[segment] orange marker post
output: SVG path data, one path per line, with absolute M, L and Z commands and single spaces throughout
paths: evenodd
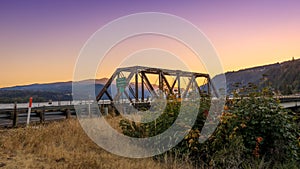
M 27 127 L 29 125 L 30 119 L 31 110 L 32 104 L 32 97 L 30 97 L 29 102 L 28 110 L 27 121 Z

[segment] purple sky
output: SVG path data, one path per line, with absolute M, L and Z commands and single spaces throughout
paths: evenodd
M 97 30 L 109 22 L 122 16 L 139 12 L 160 12 L 173 14 L 188 20 L 197 26 L 204 32 L 214 45 L 221 59 L 225 70 L 237 70 L 242 68 L 287 60 L 300 57 L 300 1 L 294 0 L 280 1 L 276 0 L 246 1 L 144 1 L 133 0 L 126 2 L 104 1 L 39 0 L 0 0 L 0 55 L 1 59 L 0 74 L 1 79 L 0 87 L 24 84 L 71 80 L 75 62 L 81 48 L 89 37 Z

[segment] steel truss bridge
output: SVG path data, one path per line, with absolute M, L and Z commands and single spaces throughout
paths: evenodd
M 212 83 L 210 78 L 208 74 L 202 73 L 190 72 L 178 70 L 173 70 L 157 68 L 146 67 L 140 66 L 134 66 L 132 67 L 118 68 L 113 74 L 96 97 L 98 103 L 103 97 L 105 94 L 108 97 L 112 104 L 112 105 L 117 102 L 121 102 L 121 96 L 123 96 L 122 100 L 126 99 L 125 100 L 136 108 L 142 105 L 142 107 L 149 106 L 150 102 L 149 100 L 149 96 L 152 98 L 159 98 L 163 93 L 166 100 L 173 98 L 180 100 L 185 98 L 193 92 L 190 91 L 197 92 L 201 96 L 206 95 L 208 96 L 213 95 L 218 97 L 218 93 Z M 117 88 L 115 92 L 112 92 L 112 88 L 114 84 L 115 80 Z M 199 78 L 203 83 L 201 88 L 197 81 Z M 158 85 L 153 82 L 153 75 L 158 81 Z

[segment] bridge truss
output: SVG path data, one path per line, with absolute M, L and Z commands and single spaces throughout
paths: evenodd
M 161 97 L 163 96 L 166 99 L 174 99 L 181 100 L 181 98 L 185 98 L 191 94 L 192 89 L 202 96 L 205 95 L 211 95 L 212 91 L 217 97 L 218 93 L 215 88 L 211 83 L 210 78 L 208 74 L 175 70 L 156 68 L 137 66 L 132 67 L 118 68 L 113 74 L 104 86 L 95 99 L 99 102 L 105 94 L 108 97 L 112 104 L 123 101 L 125 100 L 135 106 L 141 104 L 150 104 L 151 99 Z M 201 78 L 206 82 L 201 87 L 196 80 Z M 153 76 L 156 77 L 156 82 L 153 82 Z M 183 79 L 185 83 L 183 85 Z

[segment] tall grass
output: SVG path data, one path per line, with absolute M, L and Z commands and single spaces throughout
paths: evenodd
M 232 142 L 231 146 L 218 150 L 213 156 L 214 161 L 209 164 L 201 163 L 197 163 L 188 157 L 183 158 L 181 154 L 166 153 L 157 158 L 132 159 L 114 155 L 102 149 L 93 142 L 85 133 L 76 119 L 70 119 L 65 121 L 53 122 L 47 124 L 31 126 L 27 128 L 4 129 L 0 129 L 0 168 L 23 168 L 21 169 L 30 168 L 95 168 L 108 169 L 112 168 L 133 169 L 146 169 L 150 168 L 157 169 L 182 169 L 205 168 L 213 168 L 214 162 L 218 162 L 222 168 L 256 168 L 260 169 L 265 168 L 297 168 L 299 163 L 295 162 L 271 164 L 271 162 L 264 159 L 248 159 L 243 157 L 240 153 L 244 148 L 239 144 L 242 143 L 238 140 Z M 121 132 L 119 125 L 120 117 L 108 117 L 106 118 L 112 127 Z M 196 157 L 200 159 L 195 161 L 201 162 L 200 157 Z
M 151 158 L 139 159 L 131 159 L 114 155 L 102 149 L 89 139 L 82 129 L 79 123 L 76 119 L 71 119 L 59 122 L 52 122 L 48 124 L 32 126 L 28 128 L 5 129 L 0 131 L 0 166 L 7 168 L 102 168 L 124 168 L 122 169 L 131 168 L 135 169 L 148 168 L 194 168 L 187 162 L 183 162 L 167 156 L 164 161 L 160 162 L 156 161 Z M 107 119 L 112 121 L 112 117 Z

